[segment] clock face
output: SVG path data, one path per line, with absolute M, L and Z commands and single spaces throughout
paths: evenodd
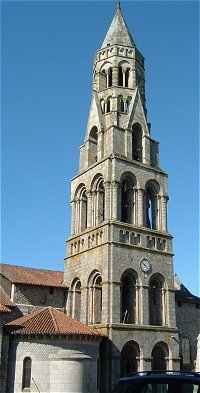
M 141 268 L 141 270 L 145 273 L 149 272 L 151 269 L 151 264 L 148 259 L 146 259 L 144 258 L 141 262 L 140 264 Z

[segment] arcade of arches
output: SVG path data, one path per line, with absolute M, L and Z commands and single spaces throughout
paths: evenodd
M 131 71 L 130 66 L 128 62 L 126 62 L 122 65 L 120 65 L 114 69 L 107 64 L 100 72 L 99 75 L 99 82 L 100 90 L 103 90 L 109 88 L 113 86 L 113 84 L 120 86 L 118 87 L 123 87 L 127 88 L 130 87 L 131 83 L 132 82 L 130 77 L 131 75 Z
M 87 290 L 87 304 L 88 314 L 87 319 L 88 323 L 93 324 L 97 324 L 101 323 L 102 317 L 102 278 L 100 272 L 94 271 L 90 276 L 88 281 Z M 69 305 L 70 315 L 77 320 L 81 320 L 81 309 L 82 311 L 81 302 L 82 298 L 81 293 L 82 293 L 81 282 L 77 277 L 72 283 L 71 287 L 69 291 L 69 301 L 68 299 Z
M 142 288 L 138 284 L 137 274 L 131 269 L 127 269 L 123 274 L 121 278 L 121 323 L 130 324 L 139 323 L 138 316 L 138 312 L 141 307 L 140 301 Z M 149 282 L 148 290 L 149 306 L 149 324 L 153 326 L 161 326 L 165 324 L 166 315 L 165 298 L 165 294 L 166 292 L 164 280 L 162 276 L 158 274 L 154 274 L 151 278 Z
M 128 341 L 123 347 L 121 352 L 120 361 L 120 368 L 122 377 L 127 376 L 132 373 L 140 371 L 142 369 L 141 364 L 141 353 L 139 345 L 134 341 Z M 169 350 L 167 344 L 163 342 L 159 342 L 155 344 L 149 357 L 149 362 L 151 362 L 151 367 L 148 368 L 153 370 L 160 371 L 166 371 L 169 367 Z
M 131 269 L 127 269 L 121 276 L 120 294 L 120 323 L 125 324 L 139 324 L 139 309 L 142 307 L 141 302 L 141 297 L 143 290 L 142 286 L 139 285 L 138 280 L 137 273 Z M 159 274 L 155 274 L 150 278 L 148 288 L 149 310 L 149 319 L 148 324 L 154 326 L 161 326 L 165 325 L 166 316 L 165 295 L 166 292 L 164 278 Z M 88 315 L 87 319 L 89 324 L 96 324 L 101 323 L 102 319 L 102 277 L 100 272 L 94 271 L 90 276 L 88 280 L 87 291 L 87 303 Z M 80 321 L 81 315 L 81 292 L 82 292 L 80 279 L 76 278 L 71 285 L 69 301 L 70 303 L 70 315 Z
M 96 175 L 89 190 L 86 188 L 85 184 L 81 184 L 76 191 L 72 205 L 72 233 L 79 233 L 88 228 L 93 227 L 105 221 L 107 212 L 108 219 L 108 210 L 105 209 L 107 203 L 109 203 L 111 196 L 116 199 L 116 203 L 112 205 L 112 209 L 110 212 L 110 218 L 118 220 L 122 222 L 152 229 L 166 231 L 167 229 L 167 196 L 161 195 L 159 184 L 153 180 L 148 181 L 145 186 L 145 189 L 138 188 L 136 177 L 131 173 L 128 172 L 123 174 L 119 183 L 115 182 L 111 183 L 105 183 L 102 175 Z

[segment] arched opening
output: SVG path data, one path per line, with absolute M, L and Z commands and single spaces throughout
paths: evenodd
M 125 74 L 125 87 L 129 87 L 129 81 L 130 69 L 126 69 Z
M 89 313 L 88 318 L 89 323 L 93 324 L 97 324 L 101 323 L 102 317 L 102 278 L 100 273 L 96 271 L 91 277 L 89 281 L 88 302 L 89 305 L 88 310 Z
M 79 279 L 76 279 L 73 284 L 72 287 L 72 312 L 71 314 L 74 319 L 79 320 L 80 320 L 81 312 L 81 283 Z
M 92 181 L 91 187 L 92 201 L 92 226 L 95 226 L 105 221 L 105 189 L 103 176 L 101 174 L 97 174 Z
M 138 124 L 134 124 L 132 128 L 132 156 L 133 160 L 136 160 L 142 162 L 142 129 L 140 125 Z
M 162 371 L 166 371 L 168 368 L 168 363 L 169 351 L 168 347 L 165 343 L 161 342 L 155 345 L 152 351 L 152 370 Z
M 157 182 L 153 181 L 149 181 L 146 185 L 145 192 L 145 201 L 146 207 L 145 205 L 146 215 L 146 226 L 151 229 L 155 229 L 154 230 L 158 229 L 158 200 L 159 186 Z
M 164 282 L 163 278 L 157 275 L 156 275 L 151 278 L 149 285 L 149 311 L 150 325 L 160 326 L 163 325 L 163 290 Z
M 134 188 L 136 184 L 135 178 L 130 174 L 126 174 L 128 175 L 125 175 L 121 183 L 121 221 L 127 223 L 134 224 L 135 208 L 135 192 Z
M 98 205 L 97 212 L 97 220 L 98 224 L 103 223 L 105 219 L 105 191 L 103 178 L 98 184 L 97 190 L 97 194 L 98 198 L 97 201 Z
M 75 193 L 74 200 L 74 233 L 78 233 L 86 229 L 87 227 L 87 217 L 88 211 L 87 213 L 88 208 L 88 204 L 86 188 L 84 184 L 80 184 Z
M 80 221 L 81 231 L 84 231 L 87 227 L 87 210 L 88 204 L 86 190 L 84 189 L 80 195 Z
M 125 104 L 124 100 L 122 96 L 119 96 L 118 101 L 118 110 L 121 112 L 125 112 Z
M 26 357 L 25 359 L 24 357 L 23 364 L 22 381 L 22 390 L 25 389 L 30 389 L 31 385 L 31 371 L 32 361 L 30 357 Z
M 121 359 L 120 363 L 121 369 L 121 377 L 123 377 L 127 376 L 132 373 L 136 372 L 139 370 L 140 350 L 139 346 L 136 342 L 132 341 L 128 341 L 124 346 L 121 352 Z
M 103 98 L 101 101 L 101 106 L 102 114 L 105 114 L 105 102 Z
M 101 91 L 107 88 L 107 77 L 105 69 L 104 69 L 100 71 L 99 74 L 99 87 L 100 91 Z
M 130 270 L 127 271 L 123 273 L 121 280 L 121 323 L 132 324 L 136 322 L 136 280 L 134 272 Z
M 111 87 L 112 85 L 112 68 L 109 68 L 108 71 L 108 87 Z
M 129 109 L 130 101 L 131 101 L 131 97 L 129 97 L 125 100 L 124 105 L 124 112 L 127 113 L 128 113 Z
M 118 69 L 118 84 L 119 86 L 123 86 L 123 71 L 121 65 Z
M 94 280 L 93 285 L 93 323 L 101 323 L 102 309 L 102 279 L 100 275 L 97 275 Z
M 91 130 L 89 136 L 89 165 L 91 165 L 97 162 L 97 158 L 98 140 L 98 130 L 96 126 L 93 126 Z
M 107 100 L 106 111 L 108 114 L 111 110 L 111 100 L 110 96 Z

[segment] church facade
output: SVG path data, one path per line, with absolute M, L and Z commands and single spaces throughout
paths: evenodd
M 110 383 L 115 382 L 120 376 L 135 371 L 166 368 L 179 369 L 179 342 L 175 314 L 175 306 L 172 239 L 167 227 L 168 175 L 160 168 L 159 143 L 152 138 L 150 126 L 148 122 L 145 95 L 144 57 L 137 48 L 124 20 L 119 4 L 113 20 L 101 47 L 97 52 L 93 68 L 93 87 L 91 104 L 84 143 L 80 146 L 80 168 L 78 173 L 73 179 L 71 185 L 71 195 L 72 217 L 71 236 L 67 243 L 68 255 L 65 260 L 65 282 L 69 289 L 67 308 L 69 315 L 99 329 L 109 337 L 110 343 L 102 351 L 103 363 L 109 371 Z

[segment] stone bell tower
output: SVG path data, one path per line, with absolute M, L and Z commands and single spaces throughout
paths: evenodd
M 92 97 L 84 143 L 80 146 L 80 170 L 71 182 L 71 199 L 72 215 L 71 236 L 67 242 L 68 252 L 65 261 L 65 281 L 69 287 L 67 310 L 69 314 L 85 323 L 93 325 L 103 332 L 110 338 L 100 352 L 100 391 L 107 392 L 118 377 L 137 370 L 162 369 L 179 369 L 179 353 L 175 314 L 172 238 L 167 229 L 167 207 L 168 195 L 167 174 L 160 168 L 159 157 L 159 143 L 152 139 L 147 116 L 145 93 L 144 59 L 128 29 L 118 2 L 113 20 L 101 47 L 97 52 L 93 68 L 93 84 Z

